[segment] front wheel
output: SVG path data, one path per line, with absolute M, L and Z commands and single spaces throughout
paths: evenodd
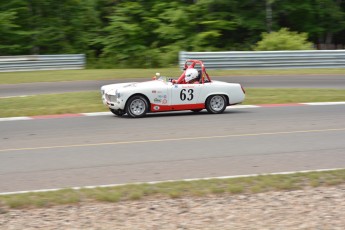
M 130 98 L 127 103 L 126 110 L 128 115 L 133 118 L 137 118 L 144 117 L 146 114 L 148 110 L 148 103 L 146 99 L 144 97 L 140 96 L 134 96 Z
M 209 96 L 206 101 L 206 108 L 209 113 L 217 114 L 221 113 L 226 109 L 227 105 L 227 101 L 225 97 L 226 96 L 220 95 L 211 95 L 213 96 Z

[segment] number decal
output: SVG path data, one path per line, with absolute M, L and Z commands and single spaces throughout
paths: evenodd
M 186 89 L 182 89 L 180 93 L 180 98 L 183 102 L 184 101 L 187 99 L 189 101 L 193 100 L 194 96 L 194 94 L 193 96 L 194 91 L 193 89 L 189 89 L 188 92 L 188 96 L 187 98 Z
M 186 96 L 185 91 L 187 90 L 183 89 L 182 89 L 180 93 L 180 98 L 183 102 L 186 98 Z
M 189 95 L 189 98 L 186 99 L 189 101 L 193 100 L 194 97 L 193 92 L 194 92 L 193 89 L 189 89 L 188 91 Z

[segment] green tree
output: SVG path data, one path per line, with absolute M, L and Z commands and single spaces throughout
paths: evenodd
M 145 10 L 142 9 L 143 5 L 141 1 L 135 2 L 125 1 L 115 6 L 114 10 L 114 14 L 109 17 L 109 25 L 105 28 L 106 36 L 100 38 L 100 40 L 104 46 L 103 52 L 103 56 L 108 57 L 113 57 L 113 62 L 120 66 L 131 65 L 135 66 L 143 64 L 148 57 L 147 52 L 149 41 L 148 42 L 150 30 L 145 23 L 145 19 L 149 16 Z
M 287 28 L 282 28 L 282 29 L 276 32 L 268 33 L 264 32 L 262 35 L 262 40 L 258 42 L 255 48 L 253 48 L 257 51 L 263 51 L 294 50 L 309 50 L 313 49 L 313 45 L 312 43 L 307 41 L 308 35 L 305 33 L 290 32 Z
M 108 62 L 112 64 L 107 67 L 155 67 L 176 64 L 179 50 L 194 51 L 249 50 L 260 40 L 260 33 L 267 31 L 276 31 L 284 27 L 300 33 L 307 33 L 313 43 L 341 44 L 345 45 L 345 0 L 240 0 L 94 0 L 8 0 L 0 2 L 0 55 L 35 54 L 86 53 L 91 61 L 100 57 L 100 62 Z M 270 46 L 285 49 L 289 46 L 300 47 L 293 43 L 298 41 L 284 41 L 286 36 L 292 36 L 284 34 L 283 39 L 276 35 L 275 40 L 284 39 Z M 284 44 L 285 48 L 277 46 Z
M 196 37 L 193 49 L 200 51 L 225 50 L 247 50 L 251 48 L 252 44 L 258 40 L 260 33 L 266 30 L 265 15 L 265 2 L 261 1 L 245 0 L 241 1 L 233 0 L 200 0 L 195 5 L 198 16 L 196 17 L 198 22 L 198 33 Z
M 17 13 L 9 11 L 7 12 L 0 12 L 0 55 L 4 55 L 8 54 L 13 53 L 20 48 L 20 44 L 15 44 L 14 41 L 17 40 L 18 35 L 18 31 L 17 30 L 19 26 L 15 24 L 16 14 Z
M 12 37 L 12 44 L 16 44 L 16 49 L 8 53 L 13 54 L 19 53 L 24 54 L 43 54 L 87 52 L 92 44 L 92 40 L 100 30 L 100 23 L 95 4 L 95 0 L 63 0 L 59 1 L 51 0 L 10 0 L 4 4 L 1 3 L 0 10 L 12 12 L 11 24 L 8 22 L 0 23 L 8 26 L 15 25 L 18 31 L 16 35 Z
M 30 46 L 27 41 L 30 34 L 26 29 L 22 27 L 22 18 L 26 13 L 25 6 L 25 2 L 20 0 L 15 1 L 11 0 L 10 1 L 2 2 L 0 5 L 0 55 L 7 55 L 28 54 L 27 50 L 30 50 Z
M 180 50 L 192 50 L 193 39 L 196 37 L 196 27 L 197 21 L 194 16 L 193 12 L 195 9 L 194 5 L 190 6 L 188 4 L 181 2 L 173 2 L 165 0 L 154 4 L 152 10 L 153 15 L 157 15 L 154 19 L 150 19 L 151 23 L 156 26 L 152 33 L 153 37 L 152 42 L 150 46 L 151 50 L 155 55 L 159 55 L 161 57 L 156 62 L 161 65 L 177 64 L 178 54 Z
M 295 31 L 305 32 L 309 34 L 311 40 L 315 43 L 323 43 L 330 44 L 334 42 L 334 41 L 340 35 L 342 31 L 345 31 L 345 2 L 342 0 L 307 0 L 303 1 L 295 0 L 280 0 L 274 2 L 273 6 L 278 18 L 280 26 L 290 28 Z M 345 38 L 342 36 L 342 43 L 345 44 Z

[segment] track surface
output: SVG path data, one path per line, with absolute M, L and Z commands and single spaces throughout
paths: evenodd
M 27 190 L 122 183 L 234 175 L 329 168 L 345 168 L 345 105 L 330 105 L 328 106 L 304 106 L 240 109 L 227 110 L 223 115 L 210 115 L 205 112 L 196 115 L 190 112 L 154 114 L 142 119 L 117 118 L 113 116 L 83 117 L 0 122 L 0 192 L 9 192 Z
M 326 88 L 345 89 L 345 75 L 309 75 L 305 76 L 244 76 L 238 77 L 234 76 L 230 77 L 213 77 L 212 79 L 231 82 L 241 83 L 244 87 L 269 88 Z M 137 81 L 146 81 L 150 79 L 123 79 L 119 80 L 89 81 L 65 82 L 57 82 L 14 84 L 6 84 L 0 85 L 0 98 L 5 97 L 40 94 L 59 93 L 96 90 L 99 90 L 102 85 L 115 83 Z

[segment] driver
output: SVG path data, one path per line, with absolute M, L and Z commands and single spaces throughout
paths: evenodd
M 188 84 L 198 83 L 198 76 L 199 74 L 197 70 L 193 68 L 189 68 L 191 69 L 187 69 L 185 75 L 185 82 Z

